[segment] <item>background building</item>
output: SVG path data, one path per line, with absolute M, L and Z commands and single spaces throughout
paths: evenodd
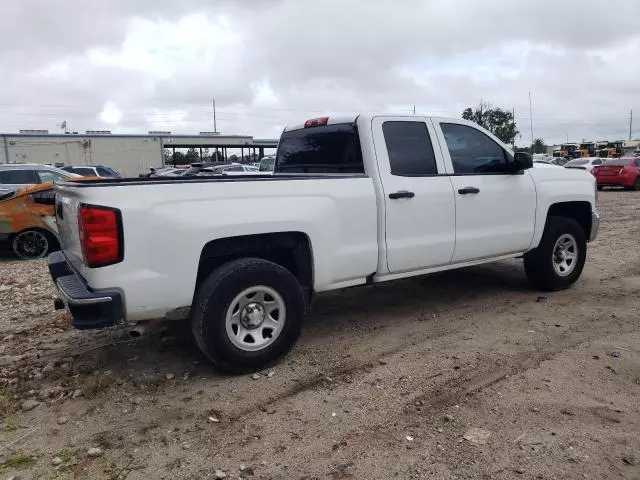
M 196 149 L 200 158 L 204 158 L 203 151 L 218 151 L 217 158 L 224 159 L 234 154 L 241 158 L 250 155 L 259 158 L 272 151 L 277 145 L 277 140 L 254 140 L 252 136 L 221 135 L 211 132 L 203 132 L 198 135 L 173 135 L 169 132 L 150 132 L 145 135 L 128 135 L 112 134 L 107 131 L 87 131 L 86 133 L 50 134 L 45 130 L 23 130 L 18 134 L 0 134 L 0 163 L 31 163 L 61 165 L 108 165 L 125 176 L 136 176 L 141 173 L 148 172 L 151 167 L 161 167 L 165 163 L 166 153 L 170 154 L 181 149 Z

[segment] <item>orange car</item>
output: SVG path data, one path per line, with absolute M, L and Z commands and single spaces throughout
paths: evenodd
M 55 193 L 52 182 L 25 187 L 21 187 L 12 192 L 0 193 L 0 243 L 9 244 L 16 255 L 22 259 L 33 259 L 42 258 L 50 252 L 59 249 L 58 235 L 55 214 Z M 67 181 L 80 181 L 89 179 L 89 177 L 84 177 L 80 179 L 70 179 Z

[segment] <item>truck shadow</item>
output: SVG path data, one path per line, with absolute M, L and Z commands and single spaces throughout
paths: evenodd
M 507 292 L 529 292 L 529 287 L 520 262 L 503 262 L 495 264 L 447 272 L 319 295 L 313 303 L 303 329 L 303 334 L 295 350 L 284 362 L 292 362 L 303 368 L 306 361 L 303 355 L 297 355 L 307 349 L 316 349 L 330 351 L 336 338 L 346 344 L 362 340 L 363 335 L 382 326 L 388 329 L 400 329 L 415 322 L 417 317 L 424 315 L 430 318 L 432 314 L 446 313 L 448 310 L 471 305 L 480 298 L 486 299 Z M 127 332 L 121 329 L 113 331 L 107 338 L 111 340 L 112 344 L 99 334 L 87 344 L 89 348 L 77 355 L 76 362 L 82 373 L 88 373 L 98 368 L 107 369 L 120 376 L 139 376 L 140 362 L 144 362 L 146 375 L 155 372 L 185 372 L 189 375 L 199 375 L 211 378 L 223 376 L 213 369 L 192 340 L 188 327 L 183 323 L 174 322 L 165 324 L 164 330 L 132 340 Z M 82 331 L 73 336 L 87 335 Z M 90 344 L 97 344 L 97 348 L 92 348 Z

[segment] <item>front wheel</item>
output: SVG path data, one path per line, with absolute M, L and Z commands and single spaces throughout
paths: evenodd
M 634 185 L 632 188 L 636 191 L 640 191 L 640 176 L 636 178 Z
M 300 335 L 305 308 L 303 291 L 295 276 L 286 269 L 272 262 L 256 258 L 243 258 L 226 263 L 211 273 L 198 290 L 191 317 L 192 332 L 201 351 L 221 370 L 237 373 L 257 370 L 273 362 L 290 351 Z
M 537 248 L 527 253 L 524 258 L 525 271 L 530 281 L 535 287 L 547 290 L 561 290 L 567 288 L 577 281 L 582 272 L 586 258 L 586 235 L 581 225 L 571 218 L 550 216 L 547 221 L 541 242 Z

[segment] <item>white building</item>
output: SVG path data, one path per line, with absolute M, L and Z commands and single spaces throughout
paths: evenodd
M 226 158 L 228 149 L 232 149 L 240 156 L 253 152 L 260 156 L 264 155 L 264 148 L 276 148 L 277 140 L 255 140 L 250 136 L 225 136 L 209 132 L 203 132 L 199 135 L 173 135 L 169 132 L 151 132 L 145 135 L 121 135 L 103 131 L 88 131 L 84 134 L 73 133 L 65 134 L 50 134 L 46 131 L 32 130 L 23 130 L 18 134 L 0 134 L 0 163 L 33 163 L 59 165 L 106 165 L 118 171 L 125 176 L 137 176 L 141 173 L 148 172 L 150 167 L 163 167 L 165 148 L 171 150 L 189 148 L 217 150 Z

